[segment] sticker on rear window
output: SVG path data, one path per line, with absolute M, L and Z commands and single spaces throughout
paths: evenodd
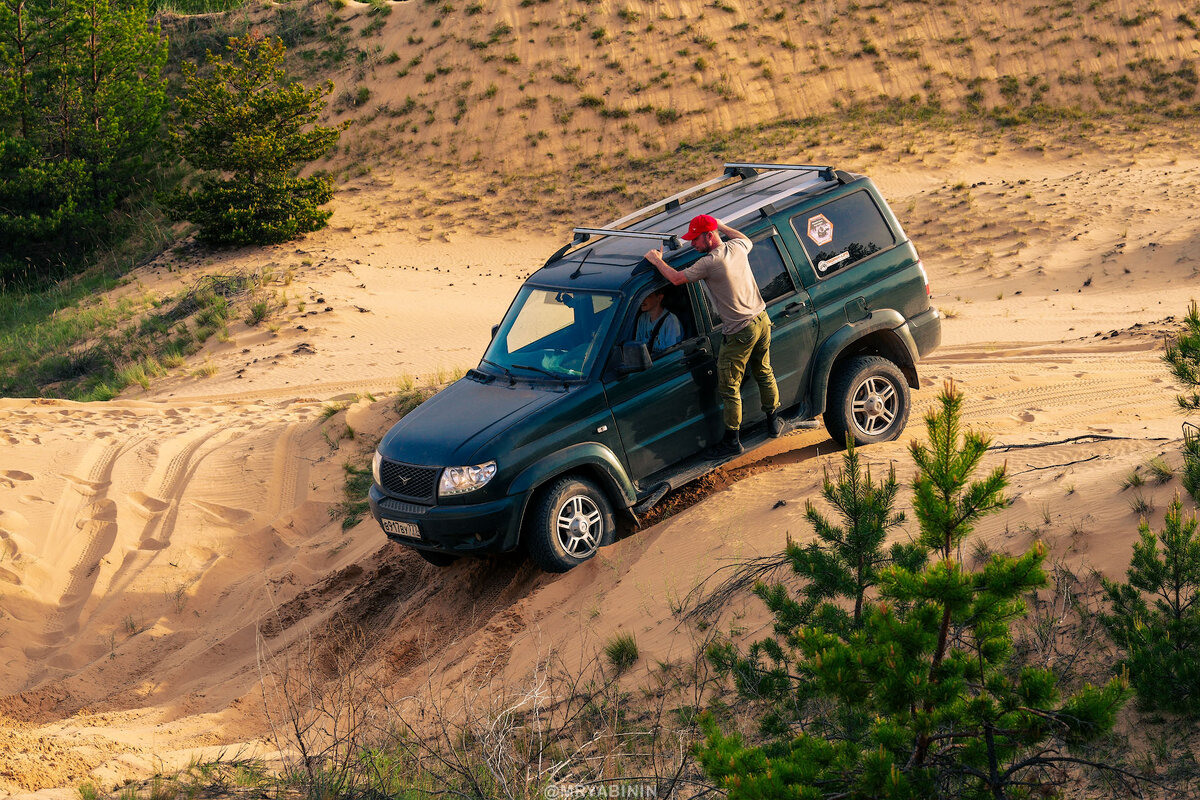
M 807 228 L 807 235 L 816 245 L 821 246 L 829 243 L 833 238 L 833 224 L 822 214 L 818 214 L 808 219 Z
M 832 258 L 818 262 L 817 267 L 819 272 L 823 273 L 827 271 L 831 268 L 845 261 L 849 260 L 851 253 L 847 250 Z

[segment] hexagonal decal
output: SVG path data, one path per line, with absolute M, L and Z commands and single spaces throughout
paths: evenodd
M 822 246 L 832 241 L 833 237 L 833 224 L 822 214 L 818 214 L 808 219 L 807 228 L 807 235 L 817 246 Z

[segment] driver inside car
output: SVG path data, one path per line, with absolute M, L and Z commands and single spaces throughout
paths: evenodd
M 658 289 L 653 291 L 642 300 L 636 322 L 634 339 L 646 344 L 652 356 L 657 354 L 677 344 L 683 337 L 682 327 L 676 315 L 665 308 L 663 304 L 665 293 L 665 289 Z

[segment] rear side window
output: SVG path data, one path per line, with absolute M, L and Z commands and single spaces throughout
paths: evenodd
M 769 233 L 752 237 L 753 247 L 748 257 L 749 263 L 756 282 L 765 303 L 769 305 L 775 300 L 795 292 L 796 287 L 773 236 Z M 706 285 L 701 282 L 703 292 L 714 326 L 722 324 L 721 320 Z
M 790 223 L 810 258 L 818 276 L 824 277 L 841 270 L 877 252 L 894 246 L 896 239 L 868 191 L 859 191 L 793 217 Z
M 751 268 L 764 301 L 768 304 L 777 299 L 795 291 L 795 286 L 774 240 L 770 236 L 754 239 L 754 246 L 748 256 Z

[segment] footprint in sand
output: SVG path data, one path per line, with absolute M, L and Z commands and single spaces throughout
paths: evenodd
M 1021 421 L 1026 423 L 1030 423 L 1035 421 L 1035 416 L 1027 410 L 1016 415 L 1017 419 Z
M 17 470 L 5 470 L 0 472 L 0 477 L 7 479 L 14 482 L 21 482 L 34 480 L 34 476 L 29 473 Z
M 53 504 L 53 501 L 47 499 L 36 495 L 29 494 L 23 495 L 18 499 L 23 503 L 28 504 L 44 503 Z
M 22 581 L 19 575 L 7 569 L 0 567 L 0 583 L 7 583 L 18 586 L 22 585 Z
M 191 501 L 191 504 L 200 509 L 206 517 L 217 523 L 233 527 L 244 524 L 253 518 L 253 513 L 247 510 L 204 501 Z
M 115 502 L 109 499 L 102 499 L 87 507 L 84 512 L 90 520 L 104 521 L 109 522 L 115 521 L 117 517 L 117 507 Z
M 69 482 L 80 493 L 88 496 L 97 494 L 105 489 L 110 485 L 109 482 L 102 482 L 92 481 L 69 474 L 64 474 L 60 475 Z
M 170 507 L 170 502 L 147 494 L 143 492 L 137 491 L 129 494 L 127 497 L 136 512 L 140 515 L 148 519 L 153 517 L 161 513 Z
M 29 522 L 24 516 L 16 512 L 0 509 L 0 529 L 6 529 L 10 531 L 23 531 L 29 528 Z
M 21 552 L 16 536 L 0 528 L 0 558 L 14 560 Z

